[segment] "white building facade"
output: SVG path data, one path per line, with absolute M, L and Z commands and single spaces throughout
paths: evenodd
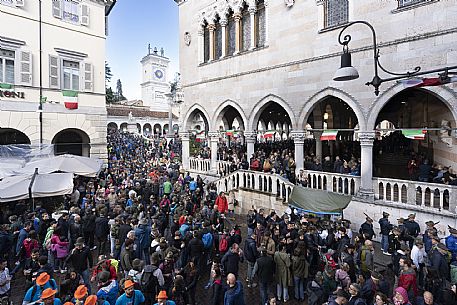
M 0 5 L 0 76 L 0 137 L 2 144 L 19 144 L 23 143 L 40 144 L 56 144 L 57 153 L 67 153 L 106 158 L 106 118 L 105 95 L 105 47 L 107 18 L 116 1 L 108 0 L 68 0 L 46 1 L 20 0 L 1 0 Z
M 313 154 L 322 159 L 327 155 L 333 158 L 342 145 L 353 139 L 361 162 L 361 178 L 356 191 L 361 198 L 371 199 L 381 193 L 386 198 L 386 182 L 378 185 L 374 174 L 376 130 L 384 126 L 394 126 L 399 129 L 428 128 L 426 140 L 413 142 L 412 149 L 433 158 L 434 162 L 453 167 L 457 165 L 456 125 L 457 111 L 457 83 L 431 87 L 409 88 L 403 83 L 393 81 L 381 84 L 379 96 L 375 96 L 373 87 L 364 86 L 373 79 L 373 37 L 370 28 L 362 24 L 350 26 L 344 33 L 353 36 L 348 48 L 352 55 L 352 65 L 358 69 L 360 77 L 353 81 L 337 82 L 332 80 L 336 70 L 340 67 L 341 46 L 338 42 L 338 36 L 343 27 L 356 20 L 365 20 L 375 28 L 382 66 L 395 72 L 412 71 L 414 67 L 421 66 L 423 71 L 457 65 L 457 28 L 454 21 L 457 17 L 455 1 L 402 0 L 394 1 L 364 0 L 324 0 L 302 1 L 263 0 L 176 0 L 180 13 L 180 68 L 185 99 L 181 119 L 183 127 L 180 131 L 183 142 L 183 164 L 190 169 L 188 144 L 191 127 L 196 117 L 203 117 L 207 136 L 211 144 L 212 156 L 216 154 L 219 131 L 232 129 L 235 118 L 244 132 L 248 158 L 252 155 L 259 131 L 274 126 L 294 141 L 297 170 L 304 168 L 305 143 L 312 128 L 315 141 Z M 423 185 L 415 189 L 423 206 L 433 201 L 433 187 Z M 338 129 L 338 141 L 320 141 L 320 135 L 326 129 Z M 444 209 L 454 212 L 455 204 L 449 197 L 449 191 L 434 201 L 449 203 Z M 398 187 L 388 183 L 387 197 L 397 199 Z M 212 170 L 217 167 L 215 157 L 210 160 Z M 379 69 L 380 77 L 391 76 Z M 393 124 L 380 125 L 385 120 Z M 415 196 L 413 188 L 408 198 Z M 437 77 L 436 73 L 425 77 Z

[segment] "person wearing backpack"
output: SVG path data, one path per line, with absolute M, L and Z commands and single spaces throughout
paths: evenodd
M 107 301 L 110 305 L 115 305 L 116 301 L 119 291 L 119 287 L 117 282 L 115 279 L 111 279 L 111 276 L 109 271 L 102 271 L 97 275 L 99 284 L 99 289 L 96 295 L 98 299 L 102 299 Z
M 157 254 L 153 254 L 151 258 L 151 265 L 146 265 L 143 270 L 143 272 L 140 279 L 140 283 L 141 291 L 143 291 L 146 300 L 145 303 L 147 304 L 151 304 L 155 296 L 156 296 L 160 289 L 165 283 L 163 275 L 161 270 L 159 267 L 159 258 Z
M 220 263 L 224 266 L 224 270 L 226 274 L 232 273 L 233 274 L 237 277 L 238 276 L 239 266 L 239 262 L 243 263 L 244 261 L 244 256 L 243 252 L 239 247 L 237 243 L 233 244 L 230 250 L 223 257 Z
M 45 272 L 42 272 L 37 278 L 34 285 L 28 289 L 24 297 L 23 302 L 22 304 L 25 305 L 29 303 L 37 301 L 41 298 L 41 294 L 42 294 L 44 290 L 50 288 L 54 290 L 57 290 L 57 285 L 54 279 L 51 279 L 50 275 Z
M 206 259 L 208 266 L 211 262 L 211 260 L 213 249 L 214 240 L 212 231 L 210 226 L 208 222 L 204 222 L 203 224 L 202 239 L 207 260 Z
M 248 268 L 247 271 L 247 276 L 248 288 L 252 288 L 250 287 L 256 288 L 257 284 L 253 282 L 254 275 L 253 271 L 254 267 L 256 261 L 259 256 L 259 253 L 257 249 L 256 240 L 256 234 L 253 232 L 245 241 L 244 251 L 244 255 L 247 261 Z

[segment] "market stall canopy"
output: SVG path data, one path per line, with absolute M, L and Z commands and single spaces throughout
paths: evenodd
M 49 197 L 54 196 L 59 196 L 73 193 L 73 173 L 53 173 L 51 174 L 37 174 L 32 185 L 31 194 L 33 198 Z M 0 181 L 0 202 L 8 202 L 17 200 L 28 199 L 29 197 L 29 187 L 32 180 L 33 174 L 23 175 L 7 177 Z
M 12 168 L 0 172 L 0 178 L 17 175 L 26 175 L 33 174 L 37 167 L 40 174 L 59 172 L 70 173 L 77 175 L 89 177 L 96 177 L 103 165 L 103 161 L 99 159 L 78 156 L 74 155 L 64 154 L 65 155 L 53 156 L 46 158 L 41 158 L 25 163 L 22 167 Z M 1 159 L 0 167 L 1 169 L 3 163 L 7 162 Z
M 330 192 L 323 190 L 317 190 L 303 187 L 295 185 L 289 198 L 289 205 L 297 208 L 307 212 L 318 214 L 340 214 L 348 205 L 351 200 L 352 196 L 343 195 Z

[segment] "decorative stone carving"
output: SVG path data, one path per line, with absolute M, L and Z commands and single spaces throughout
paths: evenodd
M 185 32 L 184 35 L 184 41 L 187 46 L 189 46 L 191 43 L 191 34 L 189 32 Z
M 359 134 L 358 135 L 361 147 L 363 145 L 373 145 L 373 144 L 375 137 L 375 132 L 373 131 L 361 131 L 357 133 Z
M 255 143 L 257 138 L 257 133 L 252 131 L 245 131 L 244 133 L 244 137 L 246 141 L 247 142 L 251 143 Z
M 448 148 L 452 146 L 452 140 L 451 133 L 452 129 L 451 129 L 449 121 L 445 120 L 442 120 L 441 123 L 441 129 L 439 132 L 439 140 L 447 144 Z
M 190 139 L 190 133 L 185 131 L 183 131 L 181 132 L 180 130 L 179 135 L 182 141 L 189 141 Z
M 296 0 L 284 0 L 284 4 L 285 2 L 286 7 L 290 8 L 294 5 L 295 1 Z
M 219 138 L 220 135 L 218 131 L 210 131 L 209 130 L 208 135 L 211 141 L 217 140 L 218 142 Z
M 295 144 L 304 144 L 304 142 L 306 139 L 306 133 L 302 131 L 292 131 L 291 133 L 291 137 L 293 140 Z

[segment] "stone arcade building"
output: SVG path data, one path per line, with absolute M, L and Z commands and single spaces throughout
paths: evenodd
M 338 42 L 338 35 L 342 27 L 350 21 L 366 20 L 376 28 L 381 64 L 388 69 L 397 72 L 409 71 L 420 65 L 425 70 L 457 65 L 457 35 L 455 2 L 451 1 L 404 0 L 392 1 L 367 0 L 361 1 L 338 0 L 294 1 L 271 0 L 176 0 L 180 14 L 180 67 L 185 98 L 182 114 L 183 163 L 186 168 L 194 169 L 195 160 L 189 154 L 189 132 L 196 117 L 203 118 L 207 137 L 212 151 L 212 160 L 205 161 L 212 170 L 217 168 L 216 151 L 221 129 L 229 130 L 236 118 L 244 135 L 248 156 L 252 155 L 259 132 L 274 128 L 294 140 L 297 169 L 304 168 L 304 154 L 309 148 L 304 144 L 311 130 L 315 141 L 311 151 L 318 157 L 335 156 L 350 142 L 353 149 L 361 159 L 361 177 L 351 178 L 322 173 L 309 173 L 317 188 L 329 181 L 351 181 L 356 199 L 345 212 L 345 216 L 356 219 L 367 206 L 354 204 L 357 200 L 373 204 L 370 209 L 376 219 L 387 208 L 394 217 L 415 211 L 421 221 L 443 217 L 441 230 L 445 232 L 446 224 L 454 224 L 457 189 L 452 186 L 395 179 L 386 171 L 378 177 L 377 162 L 381 157 L 374 153 L 378 126 L 392 126 L 396 128 L 456 128 L 457 108 L 457 84 L 408 89 L 403 83 L 391 82 L 382 84 L 379 96 L 373 95 L 373 88 L 364 85 L 373 77 L 373 59 L 372 36 L 369 28 L 363 25 L 353 25 L 345 31 L 353 37 L 349 47 L 352 54 L 352 65 L 358 69 L 361 78 L 346 82 L 336 82 L 331 79 L 340 64 L 341 46 Z M 457 144 L 455 131 L 429 131 L 425 141 L 413 141 L 413 150 L 433 157 L 433 162 L 447 166 L 457 167 Z M 337 141 L 320 141 L 320 135 L 324 129 L 338 129 Z M 406 171 L 406 164 L 397 170 Z M 393 150 L 391 158 L 396 159 Z

